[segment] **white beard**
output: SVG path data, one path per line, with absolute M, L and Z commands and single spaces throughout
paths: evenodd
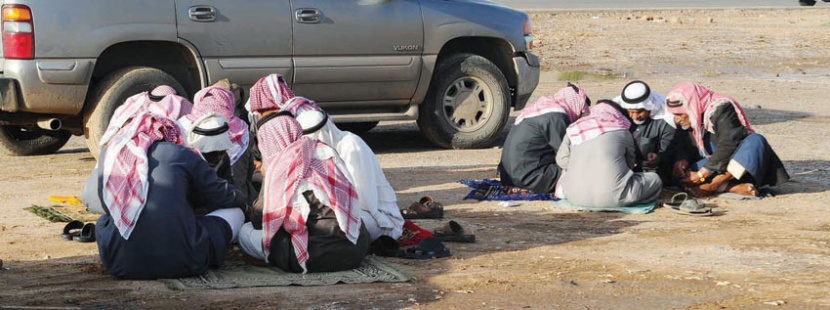
M 642 125 L 647 121 L 645 120 L 640 121 L 636 120 L 632 120 L 634 124 L 638 125 Z

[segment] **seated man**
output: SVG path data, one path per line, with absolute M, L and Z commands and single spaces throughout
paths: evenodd
M 84 203 L 95 212 L 104 213 L 97 222 L 95 234 L 101 260 L 111 275 L 126 279 L 177 278 L 195 276 L 222 265 L 227 251 L 227 246 L 235 237 L 244 219 L 242 209 L 244 202 L 236 196 L 232 185 L 221 179 L 196 152 L 186 146 L 179 125 L 172 119 L 151 113 L 143 112 L 126 118 L 125 126 L 114 135 L 106 147 L 102 149 L 97 165 L 88 179 L 82 195 Z M 195 208 L 203 208 L 211 212 L 206 216 L 195 216 Z
M 260 196 L 255 203 L 251 217 L 252 221 L 243 225 L 239 240 L 240 246 L 245 253 L 288 272 L 324 272 L 348 270 L 358 267 L 367 254 L 369 247 L 369 236 L 361 220 L 357 194 L 347 176 L 345 167 L 335 150 L 319 141 L 303 136 L 301 126 L 286 112 L 280 112 L 273 117 L 267 116 L 258 123 L 257 133 L 264 162 L 263 167 L 264 182 Z
M 246 206 L 250 206 L 257 195 L 256 191 L 250 182 L 253 171 L 249 149 L 250 133 L 248 124 L 243 120 L 235 115 L 236 96 L 230 89 L 229 82 L 224 80 L 212 86 L 202 89 L 195 95 L 193 108 L 192 112 L 179 120 L 187 132 L 188 141 L 195 147 L 192 138 L 199 138 L 210 150 L 199 148 L 206 160 L 216 169 L 219 176 L 233 184 L 238 193 L 246 202 Z M 217 122 L 223 122 L 224 131 L 220 134 L 226 139 L 218 139 L 219 133 L 207 129 L 219 129 Z M 195 122 L 207 122 L 198 125 Z
M 258 195 L 258 190 L 254 185 L 252 181 L 254 172 L 254 161 L 252 151 L 255 142 L 255 138 L 250 131 L 250 113 L 247 111 L 243 102 L 244 93 L 239 85 L 231 82 L 229 79 L 222 79 L 213 85 L 230 91 L 233 95 L 233 102 L 229 105 L 233 112 L 234 118 L 239 119 L 247 137 L 247 144 L 244 150 L 240 150 L 241 154 L 231 167 L 234 185 L 238 192 L 242 192 L 244 197 L 246 198 L 247 206 L 251 205 Z
M 249 140 L 249 132 L 247 124 L 241 119 L 234 114 L 235 110 L 234 104 L 235 100 L 234 94 L 227 88 L 213 85 L 203 89 L 195 94 L 192 112 L 183 117 L 179 120 L 185 129 L 194 128 L 193 123 L 206 115 L 215 114 L 221 115 L 227 123 L 227 129 L 225 133 L 232 143 L 230 149 L 226 150 L 232 165 L 236 163 L 243 154 L 247 148 Z
M 271 74 L 258 80 L 250 90 L 249 98 L 244 108 L 249 112 L 250 126 L 250 130 L 254 137 L 251 141 L 250 151 L 251 157 L 251 186 L 254 187 L 255 191 L 259 191 L 262 184 L 261 166 L 262 160 L 256 137 L 257 121 L 270 114 L 277 113 L 285 104 L 289 99 L 294 97 L 294 93 L 280 74 Z M 249 198 L 249 202 L 253 200 Z
M 127 98 L 123 104 L 116 108 L 105 132 L 99 142 L 101 148 L 105 147 L 112 138 L 121 128 L 125 126 L 128 120 L 134 116 L 142 112 L 148 112 L 175 120 L 190 113 L 192 109 L 192 103 L 185 98 L 177 95 L 175 89 L 166 85 L 162 85 L 156 87 L 149 91 L 140 93 Z
M 672 143 L 676 134 L 674 116 L 665 110 L 665 97 L 659 93 L 653 92 L 647 84 L 641 81 L 633 81 L 625 86 L 620 96 L 612 100 L 625 109 L 632 120 L 630 131 L 634 137 L 636 154 L 635 161 L 635 172 L 649 171 L 658 173 L 665 185 L 671 182 L 672 148 Z
M 363 222 L 369 232 L 371 242 L 383 235 L 396 239 L 402 234 L 404 220 L 399 209 L 395 192 L 387 180 L 376 156 L 369 146 L 359 136 L 347 131 L 341 131 L 330 119 L 326 113 L 312 101 L 302 97 L 294 97 L 285 105 L 284 110 L 294 114 L 302 127 L 304 135 L 322 142 L 335 149 L 345 164 L 346 172 L 358 195 Z
M 552 97 L 541 97 L 530 106 L 524 108 L 517 118 L 504 143 L 500 162 L 497 169 L 503 184 L 529 189 L 537 193 L 552 193 L 561 173 L 556 161 L 556 156 L 567 127 L 583 115 L 587 113 L 590 101 L 583 88 L 577 85 L 568 83 L 568 87 L 562 88 Z
M 662 183 L 657 173 L 647 172 L 633 172 L 635 156 L 635 147 L 633 138 L 629 131 L 630 123 L 626 111 L 610 100 L 602 100 L 590 110 L 590 115 L 584 117 L 569 126 L 557 156 L 557 163 L 566 171 L 560 181 L 562 192 L 565 198 L 576 205 L 588 207 L 616 207 L 632 205 L 656 200 L 662 188 Z
M 234 185 L 234 180 L 231 168 L 231 160 L 227 152 L 235 146 L 228 135 L 229 125 L 223 116 L 217 113 L 211 113 L 202 116 L 186 126 L 186 137 L 189 145 L 199 151 L 207 162 L 210 167 L 214 169 L 219 177 Z M 240 192 L 240 195 L 245 194 Z
M 712 91 L 702 85 L 690 83 L 682 83 L 669 92 L 666 101 L 669 112 L 675 115 L 676 122 L 685 131 L 691 130 L 694 152 L 689 152 L 675 163 L 673 170 L 676 176 L 683 177 L 685 185 L 694 196 L 702 197 L 727 191 L 743 195 L 754 196 L 758 194 L 757 188 L 763 186 L 776 186 L 789 180 L 789 176 L 781 161 L 763 136 L 754 132 L 749 120 L 741 106 L 732 98 Z

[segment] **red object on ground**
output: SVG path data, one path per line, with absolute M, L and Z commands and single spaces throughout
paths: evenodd
M 398 239 L 401 247 L 411 246 L 419 244 L 423 239 L 427 238 L 434 237 L 434 234 L 428 230 L 422 228 L 410 220 L 406 220 L 403 225 L 403 231 L 402 235 Z

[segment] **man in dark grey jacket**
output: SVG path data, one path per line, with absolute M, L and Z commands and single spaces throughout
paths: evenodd
M 659 174 L 664 184 L 671 184 L 671 167 L 673 160 L 671 151 L 676 131 L 676 126 L 672 114 L 667 112 L 665 108 L 665 97 L 657 92 L 652 91 L 646 83 L 641 81 L 632 81 L 623 88 L 621 95 L 612 100 L 626 110 L 632 121 L 630 131 L 634 138 L 636 155 L 634 172 L 646 171 L 655 172 Z

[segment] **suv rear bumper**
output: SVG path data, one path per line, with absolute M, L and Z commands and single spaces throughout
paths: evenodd
M 17 80 L 3 77 L 0 77 L 0 113 L 5 112 L 15 112 L 19 110 L 19 104 L 20 102 L 18 93 L 19 87 Z
M 538 85 L 540 77 L 540 65 L 539 58 L 531 52 L 524 52 L 513 58 L 514 66 L 517 72 L 517 76 L 518 80 L 515 92 L 514 110 L 522 110 Z
M 42 114 L 78 115 L 82 110 L 95 61 L 90 59 L 50 60 L 16 60 L 6 59 L 4 63 L 3 72 L 0 77 L 0 112 L 28 112 Z

